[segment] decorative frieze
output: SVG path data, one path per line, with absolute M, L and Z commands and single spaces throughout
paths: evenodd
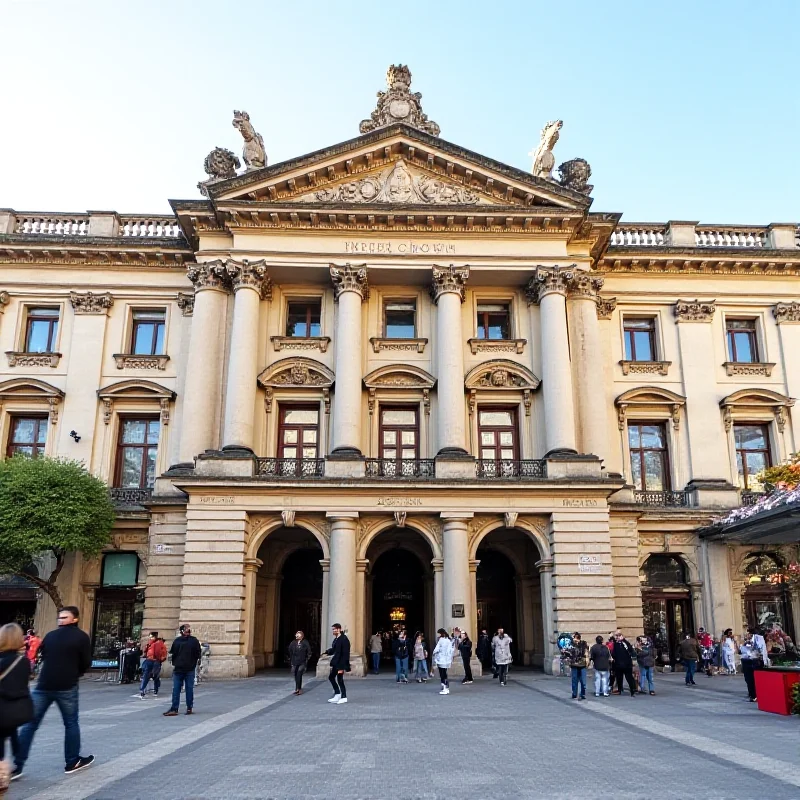
M 688 322 L 712 322 L 716 308 L 716 300 L 702 301 L 698 301 L 678 300 L 673 308 L 677 323 Z
M 672 362 L 668 361 L 642 361 L 620 360 L 623 375 L 636 374 L 653 374 L 662 376 L 666 376 Z
M 597 316 L 598 320 L 610 320 L 617 304 L 617 298 L 615 297 L 610 298 L 598 297 L 597 304 Z
M 433 266 L 432 271 L 432 284 L 430 292 L 434 303 L 438 303 L 440 296 L 445 293 L 457 293 L 463 303 L 465 298 L 465 286 L 469 276 L 469 268 L 465 266 L 463 267 L 457 267 L 452 264 L 446 267 Z
M 506 352 L 522 354 L 527 341 L 526 339 L 487 339 L 471 338 L 467 340 L 473 355 L 483 352 Z
M 800 302 L 793 301 L 791 302 L 781 302 L 776 304 L 772 310 L 777 324 L 790 323 L 800 323 Z
M 348 263 L 342 266 L 330 265 L 330 274 L 334 287 L 335 299 L 339 299 L 340 295 L 344 292 L 350 291 L 359 294 L 363 301 L 369 297 L 368 276 L 366 265 L 362 265 L 358 267 L 354 267 Z
M 251 261 L 244 259 L 240 262 L 230 258 L 226 263 L 226 270 L 232 285 L 234 292 L 244 288 L 252 288 L 256 290 L 262 300 L 271 299 L 272 295 L 272 283 L 267 271 L 265 260 Z
M 179 292 L 177 295 L 177 304 L 181 311 L 183 316 L 192 316 L 194 308 L 195 296 L 194 294 Z
M 140 354 L 114 354 L 113 356 L 117 369 L 154 370 L 164 370 L 169 360 L 169 356 L 161 354 L 152 355 Z
M 763 362 L 724 362 L 727 376 L 759 376 L 770 377 L 772 373 L 775 363 Z
M 14 351 L 6 351 L 9 367 L 48 367 L 55 368 L 58 364 L 62 354 L 57 352 L 41 353 L 18 352 Z
M 300 337 L 278 336 L 272 336 L 270 339 L 274 350 L 278 352 L 282 350 L 317 350 L 323 353 L 326 353 L 331 340 L 330 337 Z
M 566 296 L 575 278 L 575 269 L 578 265 L 574 264 L 567 267 L 538 267 L 534 275 L 529 281 L 525 289 L 529 304 L 539 304 L 543 297 L 551 293 L 558 293 Z
M 369 341 L 373 348 L 373 352 L 378 353 L 383 351 L 402 352 L 412 352 L 423 353 L 428 342 L 428 338 L 393 338 L 371 337 Z
M 75 314 L 107 314 L 108 309 L 112 307 L 114 301 L 112 295 L 108 292 L 98 295 L 90 291 L 82 295 L 76 292 L 70 292 L 70 300 L 74 310 Z
M 226 291 L 230 290 L 230 278 L 226 269 L 226 265 L 224 260 L 217 260 L 209 261 L 190 265 L 187 269 L 187 277 L 194 284 L 196 292 L 206 289 L 218 289 Z

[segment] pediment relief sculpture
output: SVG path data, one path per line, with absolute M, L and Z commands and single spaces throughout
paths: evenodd
M 388 365 L 375 370 L 364 377 L 364 384 L 368 389 L 377 388 L 393 388 L 397 387 L 408 388 L 423 388 L 430 389 L 435 386 L 436 378 L 420 368 L 404 365 Z
M 471 370 L 466 377 L 465 386 L 469 389 L 521 389 L 536 390 L 541 382 L 534 374 L 521 365 L 508 360 L 497 360 L 479 365 Z
M 301 388 L 310 387 L 330 388 L 334 381 L 334 373 L 324 365 L 311 359 L 303 358 L 291 358 L 281 360 L 272 364 L 258 376 L 258 383 L 264 388 Z

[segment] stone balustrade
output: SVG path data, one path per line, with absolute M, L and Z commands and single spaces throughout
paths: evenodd
M 719 226 L 703 225 L 695 227 L 695 244 L 700 247 L 726 247 L 749 248 L 769 248 L 769 229 L 765 226 Z
M 31 235 L 77 236 L 88 236 L 90 219 L 88 214 L 49 214 L 21 212 L 16 214 L 12 232 L 16 234 Z
M 183 236 L 177 218 L 167 215 L 152 215 L 148 216 L 120 215 L 120 224 L 119 235 L 124 237 L 155 238 L 177 238 Z
M 610 244 L 617 246 L 662 246 L 666 244 L 667 224 L 651 223 L 631 223 L 618 226 L 611 236 Z
M 761 226 L 745 225 L 702 225 L 695 222 L 681 222 L 671 221 L 667 223 L 620 223 L 610 237 L 610 246 L 647 247 L 661 247 L 666 246 L 716 248 L 783 249 L 800 248 L 800 227 L 795 224 L 774 224 Z
M 182 232 L 176 217 L 169 215 L 121 215 L 111 211 L 92 211 L 81 213 L 18 212 L 11 209 L 0 209 L 0 234 L 64 237 L 87 236 L 137 238 L 182 238 Z

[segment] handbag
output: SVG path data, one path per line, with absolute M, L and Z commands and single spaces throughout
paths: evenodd
M 32 720 L 34 716 L 34 709 L 32 700 L 29 694 L 15 698 L 10 698 L 4 695 L 0 689 L 0 717 L 3 721 L 3 728 L 16 728 Z M 0 676 L 0 684 L 11 672 L 25 656 L 19 656 Z

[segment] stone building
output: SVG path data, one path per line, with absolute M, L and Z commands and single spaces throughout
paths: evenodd
M 174 216 L 0 212 L 0 349 L 0 433 L 4 450 L 80 457 L 108 482 L 118 508 L 113 547 L 96 563 L 73 557 L 59 579 L 63 596 L 81 607 L 100 664 L 122 635 L 155 629 L 170 638 L 182 620 L 212 646 L 211 673 L 243 677 L 282 660 L 295 629 L 305 629 L 317 653 L 333 621 L 348 629 L 359 671 L 369 633 L 401 624 L 413 629 L 505 627 L 514 637 L 517 662 L 553 669 L 558 631 L 652 633 L 666 662 L 682 628 L 742 629 L 748 619 L 800 620 L 798 598 L 758 578 L 765 559 L 787 559 L 784 550 L 705 540 L 696 532 L 716 515 L 755 496 L 755 473 L 798 449 L 794 399 L 800 392 L 800 254 L 797 225 L 702 225 L 695 222 L 621 223 L 619 214 L 591 210 L 588 163 L 576 158 L 553 170 L 560 121 L 546 125 L 530 173 L 447 142 L 423 112 L 405 67 L 391 67 L 388 87 L 358 137 L 272 166 L 247 114 L 236 111 L 233 124 L 244 137 L 244 168 L 230 150 L 216 149 L 207 159 L 201 199 L 171 201 Z

